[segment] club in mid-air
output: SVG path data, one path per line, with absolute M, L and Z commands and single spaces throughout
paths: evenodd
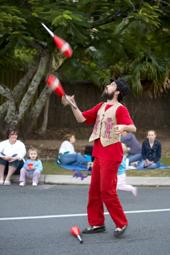
M 42 25 L 51 36 L 53 39 L 55 44 L 60 51 L 62 53 L 63 53 L 66 58 L 70 58 L 72 56 L 73 52 L 71 48 L 71 47 L 68 42 L 64 41 L 63 39 L 56 35 L 43 23 L 41 23 Z
M 64 89 L 63 88 L 59 79 L 54 75 L 50 74 L 47 78 L 46 83 L 47 81 L 47 86 L 55 93 L 59 96 L 61 97 L 65 97 L 66 100 L 76 109 L 77 107 L 70 99 L 65 93 Z

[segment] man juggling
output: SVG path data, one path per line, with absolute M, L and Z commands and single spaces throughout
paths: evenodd
M 62 102 L 65 106 L 69 104 L 78 123 L 85 123 L 88 125 L 94 125 L 89 141 L 94 142 L 93 151 L 92 155 L 94 159 L 91 180 L 89 191 L 88 203 L 87 207 L 89 227 L 85 228 L 82 233 L 87 234 L 97 233 L 105 231 L 104 204 L 105 205 L 115 225 L 114 234 L 115 237 L 120 237 L 125 231 L 128 225 L 128 221 L 124 212 L 116 191 L 117 185 L 117 174 L 119 166 L 123 158 L 123 151 L 121 143 L 121 135 L 123 131 L 132 132 L 136 132 L 136 128 L 126 107 L 120 102 L 128 95 L 129 89 L 128 84 L 122 79 L 113 80 L 104 88 L 103 95 L 106 100 L 97 104 L 97 105 L 87 111 L 81 112 L 76 103 L 74 96 L 70 96 L 66 95 L 57 77 L 52 75 L 47 78 L 47 85 L 62 98 Z M 68 44 L 62 45 L 56 41 L 58 39 L 44 24 L 42 24 L 54 39 L 56 46 L 61 49 L 62 47 L 62 52 L 67 49 L 68 51 Z M 72 55 L 72 51 L 70 51 L 64 56 L 69 57 Z
M 116 191 L 117 181 L 117 175 L 118 169 L 123 157 L 123 152 L 120 140 L 120 136 L 123 131 L 136 132 L 136 128 L 126 107 L 120 103 L 129 91 L 128 85 L 123 79 L 111 80 L 110 84 L 107 85 L 104 90 L 103 95 L 107 101 L 99 103 L 91 109 L 81 112 L 77 105 L 73 96 L 67 96 L 69 101 L 64 97 L 61 98 L 64 105 L 70 105 L 77 122 L 81 123 L 85 123 L 88 125 L 94 125 L 92 133 L 89 140 L 94 142 L 93 153 L 94 160 L 90 185 L 89 190 L 88 204 L 87 207 L 89 227 L 85 228 L 82 233 L 89 234 L 101 232 L 105 232 L 104 205 L 105 205 L 115 225 L 114 234 L 115 237 L 119 237 L 124 233 L 128 226 L 128 222 L 120 202 Z

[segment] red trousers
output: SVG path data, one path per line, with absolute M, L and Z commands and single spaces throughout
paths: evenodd
M 109 160 L 96 158 L 94 161 L 89 192 L 88 204 L 87 208 L 89 225 L 93 226 L 97 226 L 104 225 L 104 209 L 103 205 L 104 203 L 112 219 L 117 227 L 123 227 L 124 225 L 128 225 L 128 222 L 122 207 L 119 200 L 116 189 L 117 183 L 117 173 L 120 163 L 112 160 Z

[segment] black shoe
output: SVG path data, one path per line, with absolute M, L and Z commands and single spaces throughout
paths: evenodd
M 125 231 L 127 229 L 127 225 L 126 225 L 121 228 L 117 227 L 114 231 L 114 236 L 118 238 L 118 237 L 122 236 L 122 235 Z
M 105 232 L 105 226 L 103 225 L 99 226 L 90 226 L 86 228 L 81 232 L 85 234 L 89 234 L 98 233 Z

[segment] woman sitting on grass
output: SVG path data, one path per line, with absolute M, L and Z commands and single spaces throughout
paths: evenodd
M 23 164 L 23 160 L 26 153 L 26 149 L 24 143 L 19 140 L 18 139 L 18 131 L 14 128 L 9 128 L 7 132 L 7 139 L 0 142 L 0 185 L 10 185 L 11 183 L 11 178 L 14 173 L 18 170 L 19 171 Z M 4 179 L 5 174 L 7 169 L 7 174 L 5 180 Z
M 142 147 L 142 161 L 137 165 L 137 169 L 141 169 L 145 168 L 153 169 L 158 168 L 160 167 L 161 149 L 161 145 L 160 141 L 156 139 L 157 135 L 155 131 L 153 130 L 149 130 L 147 133 L 147 137 L 145 141 L 143 142 Z

